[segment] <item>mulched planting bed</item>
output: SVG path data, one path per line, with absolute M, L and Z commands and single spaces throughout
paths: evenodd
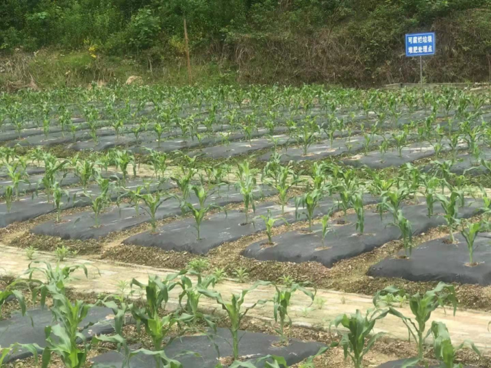
M 150 221 L 151 217 L 145 210 L 143 205 L 140 206 L 139 214 L 137 215 L 135 208 L 124 205 L 120 207 L 113 206 L 100 215 L 100 227 L 95 227 L 94 212 L 86 212 L 62 217 L 60 223 L 53 221 L 46 222 L 38 225 L 32 229 L 32 233 L 40 235 L 48 235 L 62 238 L 63 239 L 96 239 L 106 236 L 111 233 L 116 232 L 123 231 L 143 223 Z M 218 206 L 222 206 L 233 203 L 240 203 L 243 199 L 242 195 L 233 187 L 220 187 L 216 193 L 210 196 L 207 203 L 213 203 Z M 179 201 L 173 198 L 169 198 L 157 211 L 156 218 L 160 220 L 166 218 L 182 214 L 181 206 Z M 275 191 L 263 185 L 260 189 L 255 191 L 256 198 L 273 195 Z M 197 206 L 198 200 L 194 193 L 190 194 L 189 202 Z
M 28 344 L 37 344 L 42 348 L 46 346 L 45 331 L 46 326 L 53 326 L 53 313 L 47 309 L 36 308 L 27 310 L 27 315 L 23 316 L 18 312 L 14 313 L 8 320 L 0 320 L 0 346 L 5 347 L 15 343 Z M 110 334 L 114 332 L 113 323 L 114 313 L 110 308 L 92 307 L 89 312 L 83 323 L 78 328 L 88 341 L 94 336 L 102 334 Z M 5 363 L 19 359 L 24 359 L 31 356 L 31 352 L 21 349 L 14 352 L 6 358 Z
M 295 209 L 291 206 L 285 207 L 285 214 L 281 214 L 281 206 L 274 203 L 264 203 L 256 207 L 256 212 L 249 215 L 250 223 L 245 223 L 245 214 L 241 211 L 228 211 L 228 213 L 219 213 L 212 215 L 201 224 L 200 231 L 200 237 L 198 241 L 194 218 L 189 218 L 167 224 L 157 229 L 157 233 L 145 232 L 131 237 L 124 241 L 124 244 L 158 248 L 169 251 L 188 252 L 195 254 L 206 254 L 212 249 L 226 243 L 235 241 L 239 239 L 265 230 L 264 220 L 256 217 L 270 213 L 272 217 L 282 218 L 289 223 L 306 220 L 306 216 L 299 210 L 299 216 L 295 216 Z M 331 212 L 335 204 L 334 199 L 328 198 L 321 201 L 314 214 L 315 218 Z M 370 196 L 366 196 L 365 200 L 367 204 L 373 203 L 378 200 Z M 276 221 L 275 226 L 282 225 L 283 221 Z
M 265 241 L 255 242 L 242 252 L 244 256 L 262 261 L 267 260 L 282 262 L 318 262 L 327 267 L 331 267 L 335 263 L 343 259 L 355 257 L 363 253 L 368 252 L 389 242 L 400 238 L 401 234 L 399 228 L 390 225 L 393 220 L 391 214 L 385 214 L 381 220 L 379 213 L 366 213 L 364 234 L 358 234 L 356 227 L 357 216 L 349 215 L 345 220 L 347 225 L 338 225 L 335 220 L 330 226 L 331 230 L 322 242 L 322 225 L 315 225 L 311 234 L 306 229 L 287 232 L 273 238 L 273 244 L 269 244 Z M 420 234 L 445 223 L 444 219 L 439 216 L 428 218 L 426 205 L 407 205 L 402 207 L 403 214 L 411 222 L 414 236 Z M 468 202 L 470 206 L 459 209 L 459 216 L 465 218 L 470 217 L 478 212 L 480 205 L 476 202 Z M 441 212 L 441 206 L 435 205 L 435 213 Z
M 359 151 L 364 148 L 364 138 L 361 136 L 353 136 L 350 138 L 338 138 L 333 140 L 332 145 L 330 140 L 325 140 L 315 143 L 308 147 L 306 156 L 303 147 L 285 147 L 277 152 L 283 156 L 281 156 L 281 162 L 298 161 L 305 161 L 318 160 L 333 156 L 338 156 L 347 153 L 354 153 Z M 271 153 L 267 153 L 257 158 L 261 161 L 268 161 L 271 157 Z M 382 141 L 380 136 L 375 136 L 372 141 L 371 144 Z
M 0 203 L 0 229 L 16 222 L 25 221 L 56 211 L 53 201 L 48 202 L 46 195 L 41 193 L 37 196 L 33 196 L 22 197 L 12 203 L 12 207 L 9 212 L 5 203 Z M 88 206 L 91 202 L 90 198 L 83 195 L 83 188 L 79 187 L 67 189 L 68 195 L 63 194 L 61 209 L 66 210 L 72 208 Z M 158 184 L 150 184 L 147 189 L 141 191 L 142 194 L 146 192 L 152 192 L 159 188 L 168 189 L 174 186 L 172 183 L 167 182 L 162 185 Z M 130 189 L 135 188 L 144 184 L 144 179 L 132 179 L 127 182 L 125 188 Z M 86 192 L 95 197 L 100 194 L 100 189 L 98 185 L 89 185 Z M 114 201 L 120 194 L 120 193 L 109 194 Z
M 42 167 L 34 167 L 28 166 L 25 171 L 19 167 L 17 168 L 16 172 L 24 172 L 28 175 L 36 175 L 43 174 L 46 170 Z M 9 177 L 7 170 L 8 169 L 0 169 L 0 178 L 2 179 L 6 178 L 7 180 Z
M 71 143 L 75 141 L 80 141 L 89 140 L 93 139 L 89 130 L 85 129 L 86 130 L 80 130 L 75 133 L 75 140 L 73 137 L 72 133 L 68 131 L 64 133 L 60 131 L 52 133 L 50 132 L 47 137 L 43 134 L 39 134 L 25 137 L 25 138 L 14 140 L 7 143 L 8 146 L 14 146 L 18 145 L 22 146 L 31 147 L 43 146 L 48 147 L 61 144 L 67 144 Z M 102 137 L 114 134 L 114 130 L 111 128 L 102 128 L 97 130 L 96 134 L 98 137 Z
M 392 148 L 383 154 L 379 151 L 374 151 L 347 158 L 343 160 L 343 163 L 349 165 L 357 167 L 362 166 L 367 166 L 373 169 L 380 169 L 388 167 L 398 167 L 411 162 L 434 156 L 435 152 L 433 146 L 427 143 L 417 142 L 402 148 L 401 154 L 400 155 L 396 148 Z M 444 148 L 442 152 L 448 151 L 448 148 Z
M 171 342 L 164 350 L 169 357 L 178 359 L 186 368 L 215 368 L 220 360 L 232 356 L 231 335 L 227 329 L 219 328 L 216 335 L 186 336 Z M 325 344 L 314 342 L 303 342 L 295 339 L 291 339 L 289 346 L 276 346 L 280 341 L 278 337 L 262 333 L 256 333 L 244 331 L 239 331 L 240 340 L 239 351 L 243 361 L 254 361 L 259 358 L 269 355 L 284 357 L 289 366 L 297 363 L 317 353 Z M 119 366 L 123 360 L 121 354 L 116 352 L 110 352 L 93 359 L 94 362 L 109 365 Z M 131 360 L 130 367 L 139 368 L 155 368 L 155 362 L 154 357 L 138 354 Z M 178 356 L 187 351 L 192 353 L 185 355 Z M 264 363 L 256 366 L 259 368 L 264 367 Z
M 449 244 L 448 237 L 433 240 L 422 244 L 413 250 L 410 259 L 390 258 L 386 259 L 371 267 L 368 275 L 380 277 L 394 277 L 406 279 L 412 281 L 442 281 L 450 283 L 475 284 L 486 286 L 491 285 L 491 239 L 487 236 L 478 236 L 475 241 L 474 259 L 476 264 L 469 265 L 469 255 L 465 239 L 460 235 L 456 235 L 456 244 Z
M 380 368 L 403 368 L 405 363 L 408 361 L 405 359 L 401 359 L 403 360 L 398 360 L 385 363 L 377 367 Z M 443 366 L 439 365 L 431 365 L 426 367 L 421 365 L 411 365 L 411 367 L 418 368 L 440 368 Z M 465 365 L 467 366 L 463 366 L 463 368 L 476 368 L 476 366 L 469 366 Z
M 196 156 L 201 156 L 214 159 L 226 158 L 239 155 L 274 147 L 275 143 L 269 138 L 256 138 L 249 141 L 237 141 L 226 144 L 204 148 L 198 151 L 191 152 L 191 155 Z M 286 135 L 275 135 L 272 137 L 276 140 L 276 144 L 282 145 L 288 142 L 292 142 L 292 139 Z
M 29 177 L 29 184 L 23 182 L 19 183 L 19 193 L 29 193 L 33 192 L 37 190 L 43 190 L 45 186 L 41 183 L 37 182 L 42 179 L 44 175 L 34 175 Z M 68 173 L 65 177 L 63 174 L 56 173 L 56 180 L 63 186 L 68 186 L 79 183 L 80 179 L 72 173 Z M 12 182 L 9 178 L 4 180 L 0 180 L 0 195 L 4 195 L 6 187 L 12 184 Z

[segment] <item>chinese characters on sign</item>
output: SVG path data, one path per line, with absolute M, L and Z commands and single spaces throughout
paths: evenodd
M 435 33 L 422 33 L 418 34 L 406 34 L 406 56 L 411 57 L 430 55 L 434 55 L 436 46 Z

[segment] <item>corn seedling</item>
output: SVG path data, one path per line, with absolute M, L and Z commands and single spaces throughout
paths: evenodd
M 280 336 L 281 342 L 288 345 L 288 336 L 285 335 L 285 327 L 287 326 L 291 327 L 292 321 L 289 315 L 288 310 L 291 302 L 291 298 L 295 292 L 300 291 L 312 300 L 313 303 L 315 296 L 315 291 L 314 293 L 308 290 L 303 286 L 297 283 L 293 283 L 290 285 L 282 287 L 275 285 L 276 292 L 273 298 L 274 308 L 274 316 L 275 322 L 279 324 L 277 332 Z
M 130 201 L 130 203 L 134 206 L 136 217 L 140 217 L 140 202 L 142 199 L 141 195 L 142 197 L 141 191 L 145 188 L 142 186 L 138 186 L 138 187 L 132 190 L 127 190 L 124 196 L 128 197 Z
M 282 221 L 284 224 L 289 225 L 287 221 L 283 218 L 274 218 L 269 210 L 266 216 L 264 215 L 260 215 L 255 218 L 256 219 L 261 218 L 264 222 L 265 226 L 266 234 L 268 238 L 268 242 L 269 244 L 273 244 L 272 235 L 272 231 L 274 227 L 277 222 Z
M 6 358 L 11 354 L 21 349 L 29 351 L 33 356 L 34 360 L 34 364 L 38 365 L 38 351 L 41 351 L 42 349 L 39 345 L 35 344 L 24 344 L 16 343 L 6 347 L 4 347 L 0 346 L 0 367 L 3 367 L 3 364 Z
M 216 267 L 213 271 L 212 274 L 215 279 L 216 284 L 217 283 L 219 283 L 222 281 L 227 277 L 227 273 L 224 268 L 220 268 Z
M 18 302 L 21 308 L 22 315 L 25 315 L 26 311 L 26 305 L 24 296 L 22 292 L 19 288 L 20 285 L 25 285 L 25 282 L 20 280 L 16 280 L 7 285 L 7 286 L 4 290 L 0 290 L 0 318 L 1 314 L 2 306 L 7 302 L 7 298 L 14 297 Z
M 354 195 L 352 199 L 353 208 L 354 208 L 357 218 L 356 229 L 358 230 L 358 234 L 361 235 L 364 233 L 364 226 L 365 218 L 364 213 L 363 192 L 359 191 L 354 194 Z
M 130 284 L 135 285 L 145 290 L 146 297 L 146 301 L 143 307 L 133 307 L 132 312 L 133 317 L 137 322 L 138 326 L 143 325 L 146 332 L 152 341 L 154 351 L 158 352 L 162 350 L 163 343 L 165 338 L 169 337 L 169 333 L 175 325 L 192 321 L 193 316 L 185 314 L 180 315 L 176 312 L 168 313 L 163 316 L 160 315 L 165 311 L 166 305 L 169 299 L 169 293 L 178 285 L 177 274 L 173 275 L 168 275 L 165 279 L 161 279 L 157 276 L 149 276 L 147 286 L 141 283 L 134 278 Z M 156 368 L 162 367 L 162 361 L 156 357 Z
M 201 240 L 200 234 L 200 230 L 201 224 L 206 215 L 210 210 L 220 208 L 220 207 L 212 204 L 210 205 L 206 205 L 206 201 L 211 193 L 206 191 L 203 186 L 191 186 L 192 189 L 198 199 L 199 203 L 199 207 L 198 207 L 191 203 L 187 202 L 185 203 L 186 207 L 190 210 L 195 220 L 195 227 L 197 231 L 197 240 Z
M 464 198 L 461 192 L 453 191 L 449 197 L 438 194 L 437 198 L 441 205 L 445 213 L 443 217 L 447 223 L 450 234 L 450 242 L 453 244 L 455 240 L 453 232 L 456 227 L 460 222 L 460 220 L 458 217 L 458 209 L 464 202 Z
M 63 197 L 67 198 L 68 203 L 70 200 L 70 196 L 67 190 L 62 189 L 59 182 L 55 182 L 52 190 L 53 200 L 53 204 L 56 210 L 56 221 L 58 224 L 61 220 L 61 214 L 63 203 Z
M 209 268 L 209 262 L 207 259 L 203 258 L 196 258 L 188 262 L 187 266 L 187 270 L 196 272 L 198 274 L 202 274 L 203 272 Z
M 67 258 L 76 255 L 76 252 L 72 251 L 68 248 L 63 245 L 64 246 L 58 247 L 57 247 L 54 253 L 55 253 L 55 257 L 58 262 L 62 262 Z
M 249 224 L 249 209 L 251 206 L 254 213 L 255 211 L 254 195 L 253 193 L 256 187 L 256 180 L 255 176 L 256 172 L 250 168 L 250 165 L 248 161 L 246 161 L 238 165 L 238 181 L 236 184 L 237 189 L 241 192 L 244 202 L 245 222 Z
M 146 206 L 142 208 L 149 214 L 150 218 L 150 222 L 152 230 L 151 229 L 152 233 L 156 233 L 157 229 L 157 213 L 158 209 L 163 203 L 171 198 L 170 196 L 164 194 L 163 197 L 161 193 L 157 192 L 153 194 L 149 193 L 141 195 L 140 196 Z
M 257 305 L 261 305 L 267 303 L 267 300 L 258 300 L 248 307 L 243 309 L 242 306 L 244 304 L 246 295 L 261 285 L 269 284 L 262 282 L 258 282 L 248 289 L 242 290 L 241 294 L 232 294 L 230 301 L 226 302 L 222 297 L 220 293 L 206 289 L 199 288 L 200 293 L 216 301 L 227 314 L 230 320 L 230 324 L 229 328 L 232 338 L 233 359 L 235 361 L 239 359 L 239 331 L 241 323 L 243 319 L 251 309 L 255 308 Z
M 54 268 L 49 262 L 41 261 L 34 261 L 29 264 L 27 271 L 25 273 L 29 276 L 28 281 L 37 285 L 32 291 L 34 301 L 39 294 L 41 297 L 41 306 L 45 306 L 45 301 L 49 291 L 47 286 L 52 285 L 61 293 L 65 293 L 65 284 L 70 278 L 73 273 L 79 270 L 82 270 L 86 278 L 88 277 L 88 271 L 85 265 L 81 264 L 82 265 L 67 266 L 61 267 L 58 262 Z M 33 277 L 35 273 L 41 274 L 46 281 L 43 284 Z M 43 265 L 39 267 L 33 265 L 37 264 Z
M 243 283 L 247 281 L 249 273 L 247 269 L 240 267 L 234 271 L 234 275 L 239 283 Z
M 9 214 L 12 208 L 12 204 L 14 200 L 14 190 L 13 186 L 9 185 L 7 185 L 4 190 L 4 197 L 7 211 Z
M 463 364 L 455 362 L 457 358 L 456 354 L 465 347 L 469 347 L 481 358 L 481 354 L 473 342 L 466 340 L 455 348 L 452 344 L 451 339 L 446 325 L 441 322 L 434 321 L 431 327 L 431 331 L 433 335 L 434 341 L 433 345 L 435 358 L 440 362 L 442 368 L 464 368 Z
M 475 246 L 474 246 L 476 238 L 479 232 L 485 231 L 490 227 L 485 226 L 483 222 L 470 223 L 468 227 L 464 227 L 461 231 L 461 234 L 464 238 L 466 242 L 467 247 L 469 256 L 469 266 L 474 266 L 478 264 L 474 261 L 474 254 Z
M 214 327 L 213 321 L 206 315 L 199 310 L 199 302 L 202 295 L 198 290 L 200 289 L 204 290 L 209 288 L 213 288 L 218 281 L 215 275 L 203 277 L 200 273 L 190 272 L 189 275 L 197 277 L 196 283 L 194 284 L 188 275 L 181 275 L 178 284 L 181 287 L 182 291 L 179 295 L 179 305 L 182 311 L 187 314 L 192 316 L 195 323 L 201 320 L 205 321 L 210 327 Z
M 85 192 L 91 179 L 100 176 L 100 171 L 97 166 L 97 162 L 90 160 L 84 160 L 80 161 L 77 156 L 75 158 L 76 162 L 74 172 L 75 175 L 79 178 Z
M 35 257 L 36 259 L 37 252 L 36 248 L 33 246 L 28 246 L 30 247 L 26 248 L 25 253 L 27 259 L 32 261 Z
M 345 360 L 348 356 L 350 358 L 355 368 L 363 368 L 363 357 L 367 354 L 378 339 L 383 336 L 383 333 L 378 333 L 370 336 L 374 328 L 377 321 L 383 319 L 388 314 L 388 310 L 382 311 L 377 309 L 375 310 L 368 310 L 364 316 L 358 309 L 355 314 L 347 315 L 345 314 L 336 318 L 332 323 L 336 328 L 340 325 L 349 330 L 344 334 L 339 344 L 343 348 Z
M 409 335 L 409 339 L 413 338 L 417 342 L 418 354 L 418 358 L 422 360 L 424 353 L 424 345 L 426 340 L 432 331 L 426 332 L 426 324 L 431 317 L 432 312 L 440 306 L 444 306 L 449 302 L 453 307 L 453 312 L 455 316 L 457 305 L 457 300 L 454 287 L 440 282 L 434 289 L 428 291 L 424 294 L 417 293 L 408 297 L 409 305 L 414 318 L 407 317 L 397 310 L 389 306 L 388 313 L 400 318 L 407 328 Z M 376 294 L 374 298 L 374 304 L 377 305 L 378 297 L 390 294 L 405 296 L 405 292 L 393 287 L 389 287 Z
M 312 227 L 315 209 L 317 208 L 322 197 L 322 193 L 319 189 L 315 189 L 310 191 L 295 199 L 296 213 L 297 217 L 299 216 L 298 209 L 301 205 L 306 210 L 302 212 L 306 215 L 309 222 L 309 231 L 312 232 Z
M 330 223 L 329 225 L 330 215 L 324 215 L 321 220 L 322 230 L 321 234 L 322 238 L 322 242 L 323 244 L 325 243 L 325 239 L 327 235 L 331 230 Z
M 406 259 L 410 257 L 412 253 L 412 249 L 413 245 L 412 238 L 413 233 L 412 226 L 411 222 L 405 217 L 399 208 L 394 215 L 394 220 L 390 225 L 398 227 L 401 233 L 405 255 Z
M 94 214 L 94 227 L 97 228 L 101 227 L 100 216 L 107 206 L 110 201 L 108 192 L 109 186 L 109 182 L 105 183 L 101 183 L 105 188 L 101 190 L 101 193 L 97 196 L 92 196 L 87 193 L 81 194 L 89 198 L 91 202 L 90 206 Z M 101 181 L 105 181 L 108 179 L 104 179 Z
M 89 311 L 94 306 L 81 301 L 77 301 L 73 303 L 53 285 L 48 285 L 48 289 L 53 299 L 53 305 L 51 311 L 58 324 L 51 326 L 45 328 L 46 347 L 43 351 L 42 360 L 42 367 L 47 368 L 51 360 L 52 353 L 57 354 L 66 368 L 80 368 L 85 366 L 87 355 L 90 345 L 86 343 L 85 336 L 79 330 L 79 326 L 87 316 Z

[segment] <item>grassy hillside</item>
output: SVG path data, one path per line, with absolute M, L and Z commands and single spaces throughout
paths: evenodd
M 92 81 L 123 82 L 131 75 L 141 76 L 145 82 L 187 83 L 183 19 L 187 21 L 194 82 L 210 84 L 223 83 L 334 83 L 355 86 L 369 86 L 398 82 L 416 82 L 419 77 L 419 60 L 406 58 L 404 54 L 404 33 L 433 30 L 437 35 L 437 56 L 425 58 L 425 75 L 428 82 L 488 81 L 491 77 L 491 0 L 183 0 L 6 0 L 0 4 L 0 86 L 10 90 L 27 85 L 45 87 L 65 85 L 83 85 Z

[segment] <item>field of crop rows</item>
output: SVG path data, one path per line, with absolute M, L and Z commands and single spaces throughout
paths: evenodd
M 22 275 L 8 274 L 10 258 L 0 256 L 0 367 L 165 367 L 204 368 L 227 367 L 457 367 L 491 367 L 491 359 L 476 333 L 463 346 L 452 344 L 450 327 L 429 317 L 445 305 L 449 314 L 468 308 L 484 312 L 491 307 L 491 124 L 491 91 L 441 88 L 429 91 L 414 89 L 393 91 L 332 89 L 317 86 L 225 88 L 124 87 L 9 93 L 0 96 L 0 249 L 22 248 L 22 256 L 32 262 Z M 83 294 L 67 286 L 72 278 L 112 277 L 89 265 L 92 260 L 134 268 L 147 266 L 174 271 L 163 277 L 149 274 L 146 280 L 120 280 L 118 293 Z M 309 329 L 293 323 L 295 317 L 329 309 L 330 301 L 317 296 L 317 288 L 374 296 L 370 312 L 347 313 Z M 385 318 L 395 318 L 408 333 L 411 341 L 395 341 L 377 327 Z M 270 319 L 259 322 L 247 317 L 248 311 L 271 306 Z M 223 296 L 217 287 L 226 280 L 235 283 L 234 292 Z M 304 300 L 305 308 L 294 311 L 292 300 Z M 246 298 L 264 286 L 263 298 Z M 215 309 L 204 308 L 203 300 L 215 302 Z M 485 335 L 489 320 L 482 320 Z

